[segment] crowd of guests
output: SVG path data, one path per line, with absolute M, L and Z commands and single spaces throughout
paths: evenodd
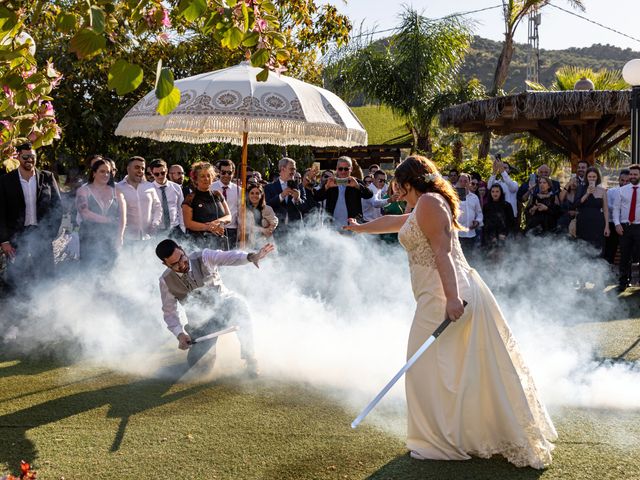
M 603 185 L 600 171 L 585 160 L 578 161 L 576 171 L 564 185 L 550 177 L 551 169 L 545 163 L 520 186 L 510 175 L 511 166 L 497 155 L 493 163 L 493 174 L 485 181 L 476 173 L 462 173 L 454 169 L 449 171 L 448 179 L 456 188 L 461 201 L 459 221 L 467 230 L 459 232 L 460 241 L 467 257 L 472 258 L 480 253 L 491 255 L 499 251 L 509 239 L 521 234 L 527 235 L 564 234 L 585 241 L 593 247 L 593 251 L 613 265 L 620 246 L 620 276 L 618 290 L 623 292 L 629 285 L 631 274 L 631 263 L 639 261 L 640 229 L 640 207 L 635 199 L 640 172 L 640 166 L 634 165 L 619 171 L 617 187 L 607 188 Z
M 374 164 L 365 172 L 347 156 L 338 157 L 335 170 L 297 169 L 295 160 L 285 157 L 279 161 L 277 174 L 269 181 L 264 180 L 260 172 L 249 169 L 246 191 L 242 191 L 236 165 L 226 158 L 215 163 L 198 162 L 191 165 L 188 178 L 182 165 L 170 165 L 160 158 L 148 162 L 138 155 L 128 159 L 124 177 L 120 179 L 114 162 L 100 154 L 87 158 L 88 174 L 87 181 L 76 189 L 72 222 L 79 234 L 79 261 L 87 265 L 112 266 L 120 248 L 165 238 L 191 242 L 199 248 L 230 250 L 242 245 L 247 249 L 258 249 L 267 243 L 282 244 L 293 230 L 319 224 L 341 231 L 351 218 L 363 223 L 382 216 L 408 213 L 386 172 Z M 626 288 L 630 279 L 630 266 L 640 241 L 640 211 L 636 214 L 636 192 L 640 171 L 635 164 L 619 173 L 619 187 L 607 189 L 603 186 L 600 172 L 585 161 L 578 162 L 576 172 L 564 185 L 550 178 L 551 169 L 543 164 L 520 186 L 511 176 L 511 166 L 496 155 L 492 175 L 484 181 L 477 173 L 449 170 L 447 177 L 456 189 L 461 201 L 459 223 L 465 228 L 457 233 L 465 253 L 471 259 L 479 255 L 494 255 L 515 235 L 567 234 L 588 242 L 612 264 L 620 243 L 621 248 L 620 289 Z M 52 273 L 54 264 L 51 242 L 58 234 L 64 213 L 59 190 L 53 173 L 36 169 L 36 153 L 29 143 L 17 147 L 18 169 L 0 177 L 0 240 L 2 251 L 10 260 L 6 276 L 9 284 L 16 285 L 34 275 Z M 381 235 L 384 241 L 397 241 L 396 235 Z

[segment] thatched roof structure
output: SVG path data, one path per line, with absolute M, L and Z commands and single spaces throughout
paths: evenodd
M 500 135 L 521 132 L 528 132 L 565 154 L 575 163 L 583 157 L 593 163 L 594 159 L 630 135 L 630 89 L 622 91 L 579 91 L 529 92 L 469 102 L 446 109 L 440 114 L 440 125 L 456 127 L 462 132 L 479 132 L 490 130 Z

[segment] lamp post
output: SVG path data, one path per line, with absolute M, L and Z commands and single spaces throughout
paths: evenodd
M 622 71 L 623 79 L 632 86 L 630 111 L 631 117 L 631 160 L 634 165 L 640 163 L 640 59 L 633 59 L 626 63 Z

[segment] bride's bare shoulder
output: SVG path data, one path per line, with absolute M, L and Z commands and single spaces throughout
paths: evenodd
M 443 209 L 448 212 L 448 206 L 446 201 L 443 196 L 436 193 L 427 192 L 421 195 L 417 203 L 416 207 L 421 209 L 430 210 L 430 211 Z

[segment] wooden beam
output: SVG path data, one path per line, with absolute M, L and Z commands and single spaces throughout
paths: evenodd
M 462 133 L 477 132 L 481 132 L 487 130 L 485 122 L 481 121 L 475 121 L 471 122 L 466 122 L 455 126 Z
M 584 111 L 580 113 L 580 118 L 584 120 L 598 120 L 602 118 L 603 116 L 602 112 L 596 111 Z
M 536 130 L 528 132 L 548 145 L 552 148 L 557 150 L 562 154 L 568 157 L 570 156 L 570 152 L 562 146 L 558 144 L 545 132 L 541 130 Z
M 577 145 L 573 144 L 568 135 L 569 132 L 550 122 L 540 121 L 538 132 L 543 132 L 545 136 L 551 140 L 551 143 L 557 145 L 565 151 L 579 155 L 581 155 Z
M 585 148 L 588 153 L 592 153 L 597 150 L 616 134 L 618 132 L 624 127 L 621 126 L 616 126 L 608 132 L 603 136 L 598 137 L 598 136 L 594 137 L 591 143 Z
M 577 125 L 583 125 L 587 123 L 587 120 L 582 119 L 581 120 L 580 115 L 563 115 L 559 117 L 559 119 L 558 124 L 568 126 Z
M 616 145 L 630 135 L 630 128 L 629 130 L 624 132 L 613 140 L 606 144 L 601 146 L 598 150 L 596 150 L 594 154 L 595 156 L 599 156 Z

